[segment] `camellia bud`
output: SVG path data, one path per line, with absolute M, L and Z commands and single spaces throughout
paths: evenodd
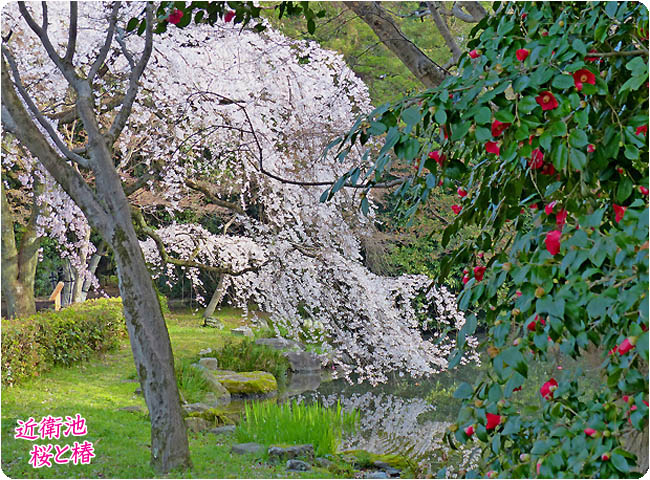
M 495 326 L 498 326 L 502 324 L 502 321 L 500 320 L 498 320 L 494 322 Z
M 541 136 L 544 132 L 544 128 L 540 127 L 539 126 L 536 130 L 536 134 L 537 136 Z
M 507 262 L 502 265 L 502 269 L 507 272 L 509 272 L 511 270 L 512 266 L 513 265 L 509 262 Z
M 545 291 L 543 287 L 539 286 L 535 291 L 535 294 L 536 298 L 540 298 L 545 295 Z
M 504 399 L 500 399 L 497 403 L 498 407 L 503 408 L 506 406 L 506 400 Z
M 521 453 L 523 454 L 520 454 L 519 458 L 521 462 L 525 462 L 529 461 L 530 457 L 530 455 L 526 453 Z
M 511 313 L 513 316 L 517 316 L 521 313 L 520 309 L 516 308 L 514 308 Z
M 487 475 L 488 478 L 496 478 L 497 474 L 497 472 L 493 470 L 492 470 L 488 472 Z
M 490 357 L 491 358 L 495 358 L 499 353 L 499 349 L 493 346 L 491 346 L 487 348 L 487 352 Z
M 604 430 L 603 433 L 603 437 L 607 438 L 611 436 L 611 432 L 608 430 Z
M 559 27 L 563 27 L 565 25 L 564 21 L 560 21 L 558 24 Z
M 519 338 L 515 338 L 515 340 L 513 342 L 513 346 L 519 346 L 520 342 L 521 342 L 521 338 L 517 337 Z
M 606 461 L 610 460 L 611 456 L 609 452 L 608 452 L 601 454 L 601 459 L 602 461 Z
M 458 425 L 454 423 L 455 424 L 450 425 L 449 428 L 450 431 L 454 432 L 458 430 Z
M 479 399 L 475 399 L 474 404 L 476 408 L 480 408 L 482 407 L 484 403 L 483 401 Z
M 607 70 L 603 70 L 600 75 L 601 75 L 601 78 L 605 78 L 607 75 Z

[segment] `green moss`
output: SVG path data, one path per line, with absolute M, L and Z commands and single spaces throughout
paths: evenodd
M 341 455 L 354 457 L 359 465 L 363 467 L 372 465 L 376 461 L 384 462 L 393 467 L 402 470 L 410 468 L 412 462 L 405 456 L 394 454 L 377 454 L 363 450 L 348 450 L 340 453 Z
M 267 372 L 260 371 L 244 372 L 214 371 L 213 374 L 231 394 L 263 394 L 278 390 L 277 382 L 274 376 Z
M 186 415 L 189 417 L 195 417 L 202 418 L 212 423 L 216 426 L 221 425 L 230 425 L 235 423 L 230 419 L 227 413 L 219 409 L 214 408 L 199 412 L 193 412 Z

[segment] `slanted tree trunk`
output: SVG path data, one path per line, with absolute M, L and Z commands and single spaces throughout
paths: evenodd
M 214 313 L 217 307 L 221 302 L 225 293 L 224 285 L 226 274 L 220 274 L 217 285 L 209 303 L 206 308 L 203 314 L 204 319 L 211 317 Z
M 80 77 L 72 61 L 75 52 L 77 21 L 77 2 L 70 3 L 70 31 L 65 57 L 60 58 L 45 29 L 36 23 L 24 4 L 19 2 L 20 13 L 39 38 L 49 57 L 76 92 L 76 107 L 88 138 L 86 158 L 69 150 L 58 134 L 51 129 L 22 84 L 15 60 L 6 44 L 2 44 L 2 123 L 41 163 L 79 207 L 90 223 L 114 252 L 126 323 L 136 368 L 149 411 L 151 424 L 151 464 L 156 471 L 166 473 L 175 468 L 187 468 L 191 465 L 187 437 L 174 370 L 172 350 L 161 308 L 134 229 L 130 208 L 111 154 L 111 146 L 126 124 L 138 87 L 138 82 L 150 57 L 153 38 L 153 5 L 147 3 L 145 45 L 138 62 L 130 57 L 131 70 L 128 90 L 121 108 L 107 132 L 100 132 L 92 89 L 95 75 L 104 62 L 116 28 L 119 3 L 113 3 L 105 42 L 86 77 Z M 69 165 L 68 160 L 94 173 L 94 190 L 76 169 Z M 64 158 L 49 143 L 54 142 Z M 33 117 L 39 122 L 43 130 L 36 127 Z M 41 8 L 47 9 L 44 1 Z
M 18 248 L 14 233 L 14 219 L 7 200 L 3 182 L 1 188 L 1 199 L 2 203 L 1 220 L 2 235 L 1 240 L 1 268 L 2 296 L 6 303 L 8 317 L 24 317 L 35 313 L 34 284 L 40 244 L 40 238 L 37 234 L 36 224 L 40 211 L 36 199 L 41 188 L 40 184 L 34 178 L 34 195 L 31 215 Z

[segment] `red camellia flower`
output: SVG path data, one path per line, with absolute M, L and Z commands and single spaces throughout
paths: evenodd
M 533 318 L 535 319 L 528 323 L 527 328 L 530 331 L 535 331 L 538 319 L 540 323 L 544 326 L 546 325 L 544 318 L 537 315 Z
M 607 453 L 603 453 L 601 456 L 601 460 L 603 461 L 607 461 L 610 460 L 610 455 Z
M 526 49 L 518 49 L 516 52 L 516 58 L 521 62 L 523 62 L 528 56 L 530 52 Z
M 471 437 L 474 433 L 474 427 L 471 425 L 464 430 L 464 431 L 466 435 Z
M 557 203 L 557 201 L 553 201 L 546 205 L 544 210 L 545 210 L 546 215 L 551 215 L 555 206 Z
M 585 427 L 584 432 L 587 436 L 591 437 L 597 432 L 595 429 L 591 428 L 586 428 Z
M 478 266 L 473 269 L 474 273 L 474 276 L 477 281 L 481 281 L 483 278 L 486 267 L 482 266 Z
M 552 175 L 556 173 L 554 166 L 550 163 L 545 163 L 540 173 L 544 175 Z
M 436 151 L 429 152 L 428 156 L 429 158 L 434 160 L 441 166 L 442 166 L 445 159 L 446 159 L 446 155 L 442 154 L 441 153 L 441 152 L 436 150 Z
M 524 294 L 520 291 L 516 291 L 516 296 L 518 297 L 520 297 Z
M 560 241 L 561 235 L 561 230 L 554 230 L 548 232 L 546 236 L 545 241 L 546 248 L 550 254 L 554 256 L 559 252 L 561 243 Z
M 460 186 L 457 190 L 458 195 L 462 198 L 463 198 L 467 195 L 467 191 L 466 191 L 461 187 Z
M 560 227 L 564 225 L 565 224 L 568 213 L 566 209 L 561 209 L 556 215 L 556 224 Z
M 510 124 L 512 123 L 504 123 L 499 121 L 495 119 L 493 123 L 492 122 L 491 132 L 493 137 L 497 137 L 501 135 L 505 129 L 512 125 Z
M 553 391 L 557 388 L 558 384 L 556 380 L 552 377 L 550 380 L 544 383 L 540 389 L 541 394 L 544 399 L 549 400 L 553 398 Z
M 549 91 L 542 91 L 540 95 L 535 98 L 536 102 L 541 106 L 543 111 L 551 110 L 556 108 L 560 105 L 553 94 Z
M 537 210 L 539 208 L 537 203 L 534 203 L 529 206 L 529 208 L 532 210 Z
M 631 342 L 629 338 L 625 338 L 622 342 L 617 348 L 619 355 L 623 355 L 625 354 L 634 348 L 634 343 Z
M 230 22 L 236 15 L 237 14 L 233 11 L 229 11 L 225 13 L 224 17 L 224 21 L 226 22 Z
M 589 83 L 587 84 L 595 85 L 595 75 L 590 70 L 586 69 L 581 69 L 573 73 L 574 83 L 577 90 L 581 91 L 584 83 Z
M 645 196 L 649 196 L 648 195 L 650 192 L 645 186 L 639 186 L 639 192 Z
M 470 58 L 475 59 L 479 57 L 480 55 L 478 51 L 477 50 L 473 50 L 469 52 L 469 54 Z
M 461 212 L 462 208 L 461 206 L 453 204 L 451 208 L 452 208 L 453 212 L 457 215 Z
M 624 395 L 623 394 L 622 399 L 625 403 L 629 403 L 629 398 L 631 398 L 627 395 Z
M 470 279 L 471 278 L 467 275 L 464 275 L 462 279 L 463 284 L 466 284 Z
M 169 23 L 176 24 L 178 24 L 181 20 L 184 15 L 183 11 L 176 9 L 169 15 L 168 19 Z
M 595 150 L 595 146 L 592 144 L 588 144 L 587 149 L 588 153 L 593 153 Z
M 647 135 L 648 127 L 648 125 L 643 125 L 636 128 L 636 135 L 641 135 L 639 134 Z
M 626 210 L 626 207 L 614 204 L 613 205 L 613 209 L 615 213 L 615 220 L 618 224 L 623 218 Z
M 501 420 L 501 416 L 496 414 L 486 413 L 486 417 L 487 421 L 486 426 L 486 430 L 490 430 L 495 428 L 500 424 Z
M 544 164 L 543 160 L 544 156 L 542 151 L 539 148 L 535 148 L 531 153 L 531 158 L 528 162 L 529 165 L 531 169 L 537 169 L 541 168 Z
M 490 141 L 485 144 L 486 152 L 496 154 L 498 157 L 500 150 L 500 149 L 499 145 L 495 142 Z

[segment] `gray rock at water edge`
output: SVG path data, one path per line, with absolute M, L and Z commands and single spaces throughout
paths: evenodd
M 268 450 L 268 454 L 270 458 L 291 459 L 298 457 L 304 457 L 312 459 L 314 455 L 314 450 L 313 445 L 309 444 L 305 444 L 303 445 L 296 445 L 287 447 L 271 446 Z
M 298 342 L 280 337 L 275 337 L 271 338 L 259 338 L 254 342 L 259 345 L 263 345 L 273 349 L 280 350 L 287 350 L 302 351 L 303 348 Z
M 311 466 L 309 463 L 299 460 L 293 459 L 291 459 L 287 461 L 286 466 L 286 470 L 289 471 L 307 471 L 311 470 Z
M 395 478 L 400 477 L 401 473 L 401 471 L 400 470 L 393 467 L 389 467 L 382 470 L 392 478 Z
M 212 408 L 209 404 L 201 402 L 197 402 L 197 403 L 186 404 L 182 405 L 182 409 L 187 413 L 202 412 Z
M 218 319 L 214 317 L 206 317 L 208 318 L 204 318 L 204 326 L 207 327 L 215 328 L 219 329 L 223 329 L 224 327 L 223 323 Z
M 202 418 L 196 417 L 185 417 L 185 421 L 188 431 L 197 433 L 208 430 L 211 426 L 210 422 Z
M 231 402 L 232 398 L 229 391 L 227 394 L 223 393 L 207 392 L 202 399 L 204 403 L 208 404 L 209 408 L 215 408 L 227 405 Z
M 124 407 L 118 408 L 117 411 L 126 411 L 130 412 L 143 413 L 143 411 L 141 407 L 139 406 L 126 406 Z
M 393 467 L 389 464 L 385 462 L 381 461 L 374 461 L 373 466 L 384 471 L 385 472 L 391 477 L 397 477 L 401 474 L 400 470 Z
M 231 334 L 238 336 L 245 336 L 251 338 L 255 337 L 254 336 L 253 332 L 250 327 L 246 326 L 242 326 L 231 329 Z
M 213 352 L 212 348 L 209 348 L 209 347 L 205 349 L 199 351 L 198 355 L 203 356 L 207 355 Z
M 321 361 L 318 355 L 308 352 L 287 352 L 283 354 L 289 361 L 291 370 L 297 372 L 312 372 L 321 370 Z
M 235 425 L 226 425 L 222 426 L 216 427 L 210 430 L 210 433 L 212 433 L 216 435 L 226 434 L 231 433 L 235 431 L 236 427 Z
M 318 466 L 322 468 L 329 469 L 335 465 L 335 463 L 323 457 L 316 457 L 315 462 Z
M 235 454 L 258 454 L 263 452 L 264 448 L 262 445 L 252 442 L 246 443 L 236 444 L 232 446 L 231 452 Z
M 382 471 L 373 471 L 375 472 L 370 472 L 366 474 L 364 478 L 371 479 L 386 479 L 390 478 L 386 472 Z
M 218 362 L 216 358 L 212 357 L 204 357 L 199 360 L 199 365 L 209 370 L 217 370 L 218 368 Z

